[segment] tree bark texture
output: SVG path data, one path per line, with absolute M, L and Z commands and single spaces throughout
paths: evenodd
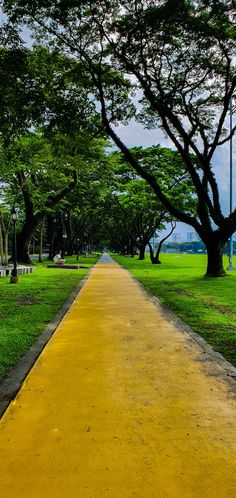
M 208 240 L 210 241 L 205 242 L 206 247 L 207 251 L 207 268 L 205 276 L 213 277 L 217 277 L 226 276 L 226 273 L 223 266 L 223 253 L 225 242 L 220 240 L 216 241 Z
M 161 248 L 159 243 L 158 248 L 156 253 L 155 255 L 151 244 L 149 241 L 148 246 L 149 244 L 150 258 L 152 264 L 161 264 L 161 262 L 159 258 L 160 252 L 160 250 Z
M 139 246 L 139 255 L 138 259 L 140 260 L 144 260 L 145 258 L 145 253 L 146 243 L 144 244 Z

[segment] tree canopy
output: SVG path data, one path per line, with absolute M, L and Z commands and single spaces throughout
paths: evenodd
M 103 0 L 96 2 L 61 1 L 56 3 L 51 1 L 4 0 L 3 5 L 14 23 L 20 19 L 34 27 L 38 36 L 43 34 L 47 43 L 79 63 L 87 70 L 91 80 L 90 92 L 94 100 L 100 102 L 101 115 L 104 127 L 136 172 L 148 182 L 163 205 L 174 217 L 192 226 L 198 233 L 205 244 L 208 252 L 207 275 L 224 275 L 222 260 L 223 248 L 227 240 L 236 229 L 236 209 L 227 216 L 223 215 L 220 203 L 219 190 L 212 165 L 212 158 L 217 148 L 228 141 L 235 130 L 230 134 L 227 130 L 227 115 L 231 101 L 235 101 L 235 88 L 236 84 L 235 65 L 236 33 L 233 1 L 180 0 L 176 3 L 171 0 L 160 1 L 144 0 Z M 171 140 L 181 157 L 194 190 L 195 211 L 191 211 L 183 204 L 176 205 L 175 200 L 170 198 L 158 176 L 158 167 L 155 174 L 145 168 L 140 160 L 131 152 L 120 138 L 114 126 L 122 121 L 127 122 L 133 115 L 146 127 L 160 127 Z M 135 111 L 132 100 L 135 92 L 140 101 L 140 110 Z M 176 163 L 176 172 L 180 167 Z

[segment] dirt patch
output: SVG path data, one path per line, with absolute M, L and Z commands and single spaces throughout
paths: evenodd
M 206 329 L 213 330 L 229 330 L 231 331 L 236 332 L 236 326 L 226 325 L 208 325 L 204 324 L 204 328 Z
M 236 346 L 236 341 L 234 340 L 229 340 L 227 341 L 222 341 L 218 343 L 217 344 L 218 351 L 222 351 L 222 355 L 224 351 L 225 353 L 225 349 L 228 350 L 227 352 L 230 357 L 234 357 L 235 356 Z
M 235 315 L 236 313 L 232 311 L 230 307 L 229 306 L 219 305 L 215 303 L 210 300 L 206 299 L 205 301 L 204 299 L 204 304 L 205 304 L 210 307 L 222 313 L 228 314 L 231 315 Z
M 193 294 L 192 293 L 182 289 L 178 289 L 177 288 L 176 293 L 192 298 L 193 296 Z
M 174 287 L 173 288 L 174 284 L 173 282 L 166 281 L 161 282 L 166 286 L 169 287 L 173 287 L 167 291 L 171 292 L 185 296 L 191 298 L 193 298 L 193 294 L 192 293 L 188 291 L 183 289 L 179 289 L 178 287 Z
M 227 341 L 223 341 L 219 342 L 218 346 L 222 347 L 222 348 L 226 347 L 230 347 L 232 349 L 236 349 L 236 340 L 225 340 Z
M 26 295 L 22 295 L 17 298 L 17 302 L 19 306 L 25 306 L 37 304 L 39 302 L 38 299 L 33 296 Z

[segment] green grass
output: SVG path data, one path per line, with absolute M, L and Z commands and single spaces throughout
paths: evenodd
M 229 272 L 229 277 L 217 278 L 203 278 L 206 267 L 206 255 L 200 255 L 162 254 L 161 257 L 162 265 L 152 265 L 147 255 L 145 261 L 138 261 L 137 257 L 131 258 L 115 255 L 115 259 L 132 273 L 139 281 L 182 319 L 189 325 L 229 361 L 236 366 L 236 309 L 235 305 L 236 285 L 236 272 Z M 227 259 L 225 259 L 225 268 L 227 265 Z
M 25 354 L 35 341 L 37 337 L 54 317 L 64 302 L 73 290 L 84 277 L 93 263 L 97 261 L 96 255 L 88 258 L 80 257 L 78 263 L 89 267 L 86 269 L 73 270 L 51 269 L 47 268 L 48 260 L 41 263 L 35 263 L 35 273 L 19 276 L 19 284 L 9 284 L 10 277 L 0 278 L 0 285 L 0 381 L 4 378 L 10 368 L 17 363 L 20 358 Z M 68 263 L 76 263 L 75 257 L 66 258 Z

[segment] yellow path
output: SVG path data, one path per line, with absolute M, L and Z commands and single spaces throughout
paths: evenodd
M 188 498 L 236 498 L 236 401 L 225 382 L 216 376 L 211 363 L 200 363 L 201 350 L 188 337 L 162 318 L 155 305 L 145 295 L 127 273 L 114 263 L 99 263 L 95 268 L 73 305 L 28 376 L 21 390 L 6 412 L 0 423 L 0 498 L 7 498 Z

